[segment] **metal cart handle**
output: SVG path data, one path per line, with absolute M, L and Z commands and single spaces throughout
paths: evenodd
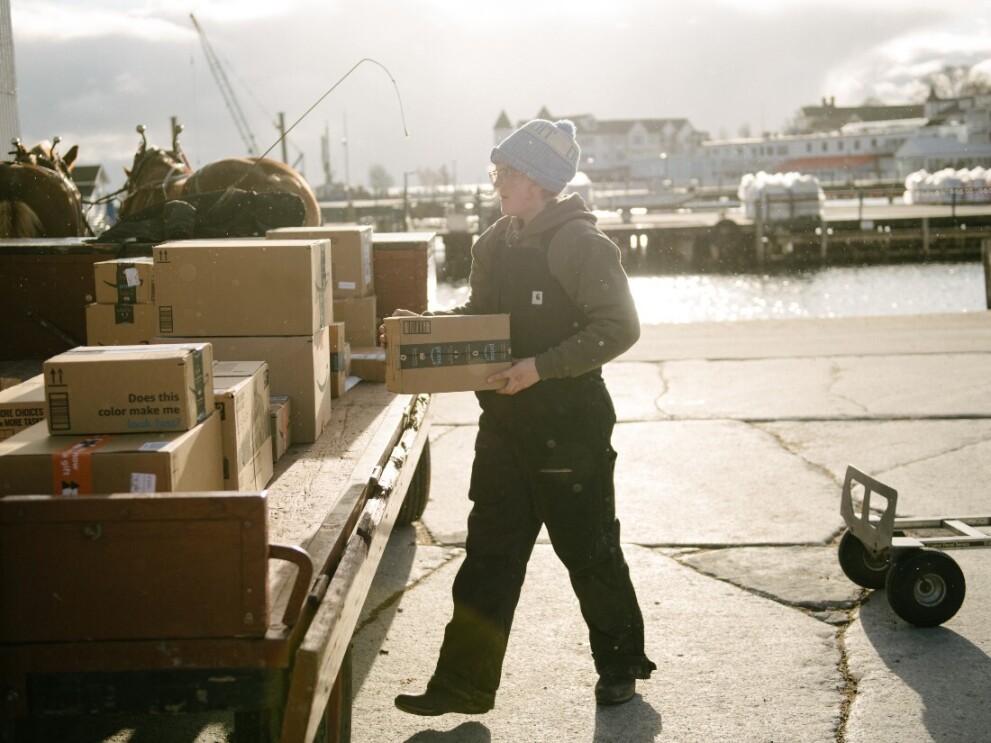
M 282 624 L 288 627 L 293 626 L 298 620 L 312 581 L 314 571 L 314 567 L 311 557 L 304 549 L 296 545 L 268 544 L 268 555 L 269 559 L 283 560 L 294 564 L 298 569 L 291 594 L 282 617 Z

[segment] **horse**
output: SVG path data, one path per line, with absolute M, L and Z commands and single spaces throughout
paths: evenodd
M 130 216 L 150 206 L 181 197 L 185 183 L 193 171 L 180 148 L 178 139 L 182 129 L 181 125 L 176 124 L 173 128 L 172 150 L 165 150 L 155 147 L 149 148 L 145 134 L 146 128 L 143 124 L 136 128 L 141 137 L 141 143 L 135 155 L 130 169 L 124 168 L 127 178 L 123 190 L 125 195 L 120 204 L 119 218 Z
M 126 195 L 121 205 L 120 216 L 126 217 L 154 204 L 193 195 L 236 188 L 257 193 L 289 193 L 298 196 L 303 202 L 306 216 L 304 226 L 320 226 L 321 215 L 316 196 L 304 178 L 296 171 L 284 163 L 266 158 L 226 158 L 209 163 L 194 172 L 180 149 L 178 138 L 183 126 L 177 124 L 173 129 L 172 150 L 167 151 L 156 148 L 148 148 L 143 125 L 137 128 L 142 137 L 142 142 L 136 155 L 131 169 L 125 171 L 128 177 L 125 187 Z
M 28 150 L 18 138 L 12 139 L 14 161 L 0 163 L 0 238 L 74 237 L 86 234 L 87 228 L 83 212 L 81 195 L 70 174 L 78 153 L 78 146 L 73 146 L 64 157 L 55 152 L 61 138 L 55 137 L 53 142 L 40 142 Z

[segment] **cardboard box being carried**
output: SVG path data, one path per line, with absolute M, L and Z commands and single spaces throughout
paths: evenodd
M 493 315 L 463 315 L 400 317 L 386 318 L 386 386 L 390 391 L 404 393 L 428 393 L 494 389 L 504 386 L 504 382 L 493 384 L 486 382 L 487 376 L 512 366 L 509 314 Z
M 102 304 L 153 304 L 155 300 L 153 273 L 153 259 L 149 257 L 136 257 L 99 261 L 93 264 L 95 287 L 95 302 Z
M 0 390 L 0 440 L 5 439 L 24 429 L 44 420 L 45 416 L 45 396 L 44 375 L 38 375 L 13 386 Z
M 373 237 L 373 228 L 369 226 L 326 225 L 317 227 L 290 227 L 274 229 L 267 232 L 267 238 L 280 240 L 291 239 L 325 239 L 330 241 L 331 251 L 333 299 L 339 299 L 369 296 L 375 292 L 372 251 Z
M 307 443 L 315 441 L 329 422 L 331 413 L 329 336 L 327 326 L 310 336 L 262 337 L 212 337 L 204 339 L 212 344 L 215 359 L 225 361 L 265 360 L 268 364 L 271 395 L 288 395 L 292 400 L 291 420 L 292 438 L 294 442 Z
M 241 491 L 264 490 L 273 474 L 271 431 L 269 411 L 269 378 L 267 362 L 261 361 L 219 361 L 214 363 L 214 395 L 215 405 L 220 415 L 223 456 L 224 489 Z
M 37 494 L 51 495 L 106 494 L 121 492 L 165 492 L 223 490 L 220 424 L 219 415 L 213 414 L 189 431 L 166 433 L 107 434 L 86 436 L 51 436 L 44 423 L 38 423 L 0 442 L 0 496 Z
M 89 346 L 110 345 L 134 345 L 150 343 L 157 333 L 157 312 L 154 304 L 111 304 L 93 303 L 86 306 L 85 312 L 86 318 L 87 342 Z
M 46 393 L 46 414 L 50 434 L 90 434 L 185 431 L 204 421 L 212 412 L 212 382 L 213 351 L 208 343 L 123 346 L 81 346 L 48 359 L 43 365 Z
M 158 334 L 165 337 L 250 336 L 310 336 L 334 319 L 330 286 L 331 270 L 328 240 L 266 240 L 257 237 L 218 240 L 192 240 L 164 243 L 154 248 L 156 300 L 159 315 Z

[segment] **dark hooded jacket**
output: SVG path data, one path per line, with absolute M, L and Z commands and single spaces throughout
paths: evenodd
M 522 225 L 516 217 L 503 217 L 483 233 L 473 246 L 469 301 L 464 306 L 430 314 L 490 314 L 500 311 L 495 275 L 498 252 L 508 247 L 508 258 L 512 260 L 513 251 L 534 250 L 546 245 L 547 263 L 550 272 L 586 320 L 577 331 L 534 357 L 540 379 L 576 377 L 598 368 L 630 348 L 639 339 L 640 329 L 638 316 L 617 246 L 596 227 L 596 219 L 579 195 L 573 194 L 549 205 L 527 224 Z

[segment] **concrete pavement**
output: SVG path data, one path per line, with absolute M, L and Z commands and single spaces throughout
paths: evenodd
M 450 584 L 463 556 L 469 470 L 478 408 L 471 394 L 437 395 L 433 405 L 431 498 L 421 524 L 395 531 L 355 639 L 354 743 L 576 741 L 635 743 L 647 741 L 824 741 L 850 743 L 989 740 L 991 718 L 991 551 L 952 551 L 967 577 L 967 597 L 959 613 L 942 627 L 919 630 L 896 618 L 881 591 L 864 591 L 844 577 L 836 556 L 841 485 L 848 463 L 899 489 L 900 515 L 954 515 L 991 512 L 991 315 L 981 313 L 919 317 L 768 321 L 645 327 L 641 343 L 605 369 L 617 408 L 617 505 L 625 551 L 645 614 L 648 653 L 659 669 L 629 704 L 597 709 L 591 692 L 596 679 L 583 623 L 566 575 L 544 538 L 535 549 L 512 635 L 496 709 L 484 716 L 413 717 L 393 708 L 395 694 L 421 691 L 429 677 L 450 611 Z

